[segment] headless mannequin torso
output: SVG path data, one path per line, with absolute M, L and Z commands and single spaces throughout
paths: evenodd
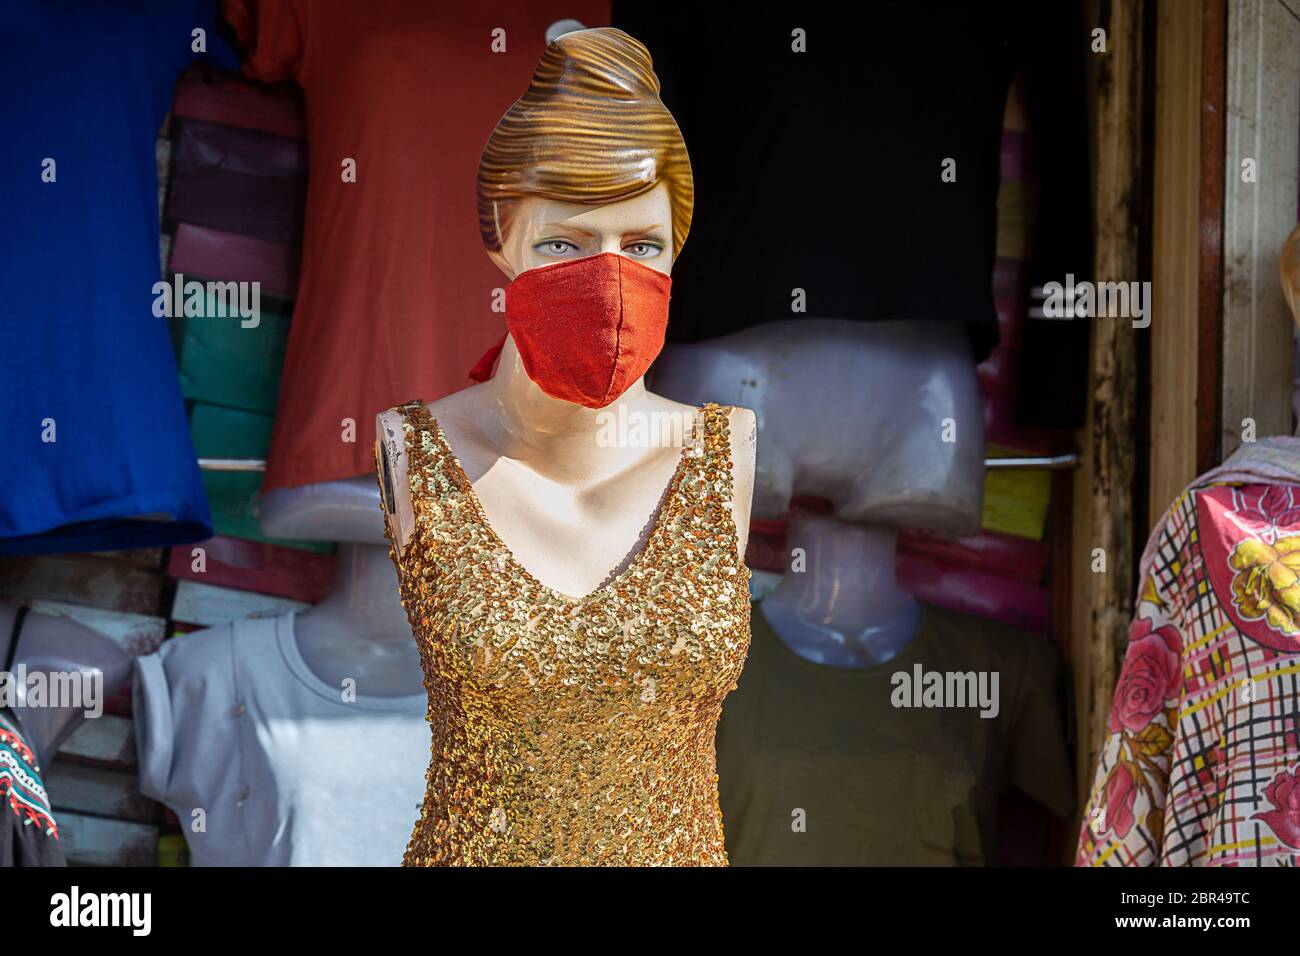
M 410 640 L 409 627 L 396 596 L 396 575 L 383 542 L 382 522 L 376 517 L 374 479 L 367 477 L 273 491 L 263 500 L 260 519 L 264 532 L 275 537 L 339 540 L 334 589 L 326 599 L 295 616 L 294 636 L 304 663 L 325 683 L 336 686 L 347 677 L 355 680 L 358 693 L 380 697 L 403 697 L 421 692 L 422 684 L 418 655 Z
M 762 424 L 764 453 L 755 476 L 755 513 L 765 517 L 783 516 L 794 494 L 828 498 L 834 504 L 834 517 L 791 518 L 788 546 L 803 551 L 807 564 L 786 574 L 760 608 L 784 644 L 809 661 L 852 669 L 890 660 L 910 642 L 920 622 L 920 607 L 898 584 L 894 569 L 898 527 L 920 527 L 958 536 L 978 530 L 983 495 L 983 417 L 965 330 L 948 323 L 809 320 L 765 324 L 703 344 L 669 346 L 654 373 L 655 387 L 689 402 L 706 396 L 753 405 Z
M 66 617 L 33 611 L 26 615 L 16 639 L 14 667 L 24 666 L 28 674 L 41 673 L 50 675 L 47 686 L 54 688 L 61 685 L 63 675 L 77 675 L 85 687 L 96 687 L 101 698 L 96 705 L 84 698 L 81 702 L 55 701 L 55 705 L 27 706 L 25 687 L 19 685 L 17 713 L 29 742 L 43 767 L 89 712 L 103 706 L 103 699 L 122 687 L 130 675 L 132 658 L 122 647 L 106 636 Z M 18 607 L 0 603 L 0 638 L 7 641 L 13 633 Z

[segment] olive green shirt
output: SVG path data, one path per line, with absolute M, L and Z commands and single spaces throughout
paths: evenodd
M 807 661 L 782 643 L 756 603 L 753 608 L 751 650 L 736 689 L 725 700 L 717 738 L 719 784 L 727 850 L 732 865 L 972 865 L 996 860 L 997 801 L 1006 788 L 1016 788 L 1064 818 L 1073 811 L 1074 795 L 1071 764 L 1063 734 L 1058 697 L 1059 656 L 1046 638 L 925 604 L 918 633 L 893 661 L 863 669 L 836 668 Z M 979 703 L 981 678 L 985 702 L 994 700 L 992 673 L 997 672 L 996 711 Z

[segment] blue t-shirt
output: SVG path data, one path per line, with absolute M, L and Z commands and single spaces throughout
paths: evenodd
M 4 226 L 0 265 L 0 554 L 153 547 L 191 542 L 211 537 L 211 520 L 188 430 L 167 319 L 153 315 L 154 285 L 160 278 L 155 142 L 181 72 L 199 54 L 192 31 L 204 29 L 208 60 L 233 69 L 238 57 L 216 34 L 217 4 L 192 0 L 0 0 L 0 27 L 5 49 L 0 86 L 0 220 Z

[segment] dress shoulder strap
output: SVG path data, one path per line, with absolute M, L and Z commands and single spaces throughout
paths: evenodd
M 733 506 L 734 502 L 733 466 L 730 435 L 730 417 L 733 406 L 720 406 L 715 403 L 708 403 L 699 408 L 703 426 L 700 438 L 695 439 L 688 456 L 692 463 L 688 483 L 694 506 L 706 513 L 709 525 L 715 530 L 711 537 L 721 554 L 734 561 L 737 550 L 737 529 L 734 518 Z
M 730 502 L 732 490 L 732 460 L 730 434 L 730 418 L 733 406 L 721 406 L 715 403 L 707 403 L 701 407 L 704 428 L 702 453 L 699 457 L 706 471 L 712 473 L 714 480 L 722 484 L 717 490 L 725 493 L 724 498 Z

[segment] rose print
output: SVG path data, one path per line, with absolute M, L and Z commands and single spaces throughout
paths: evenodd
M 1111 830 L 1121 839 L 1127 836 L 1134 823 L 1133 809 L 1137 790 L 1132 772 L 1127 764 L 1120 763 L 1111 772 L 1106 783 L 1105 821 L 1107 829 Z
M 1181 674 L 1178 632 L 1170 626 L 1153 629 L 1150 620 L 1135 619 L 1125 660 L 1114 696 L 1110 718 L 1111 732 L 1123 730 L 1137 734 L 1164 709 L 1166 701 L 1177 696 Z
M 1292 848 L 1300 849 L 1300 768 L 1289 773 L 1284 770 L 1269 784 L 1263 795 L 1275 809 L 1253 815 L 1251 819 L 1261 820 L 1270 827 L 1281 842 Z
M 1300 535 L 1278 539 L 1273 547 L 1258 539 L 1247 538 L 1237 543 L 1229 559 L 1229 565 L 1237 572 L 1232 579 L 1232 601 L 1246 619 L 1266 618 L 1269 626 L 1286 634 L 1293 634 L 1300 630 Z

